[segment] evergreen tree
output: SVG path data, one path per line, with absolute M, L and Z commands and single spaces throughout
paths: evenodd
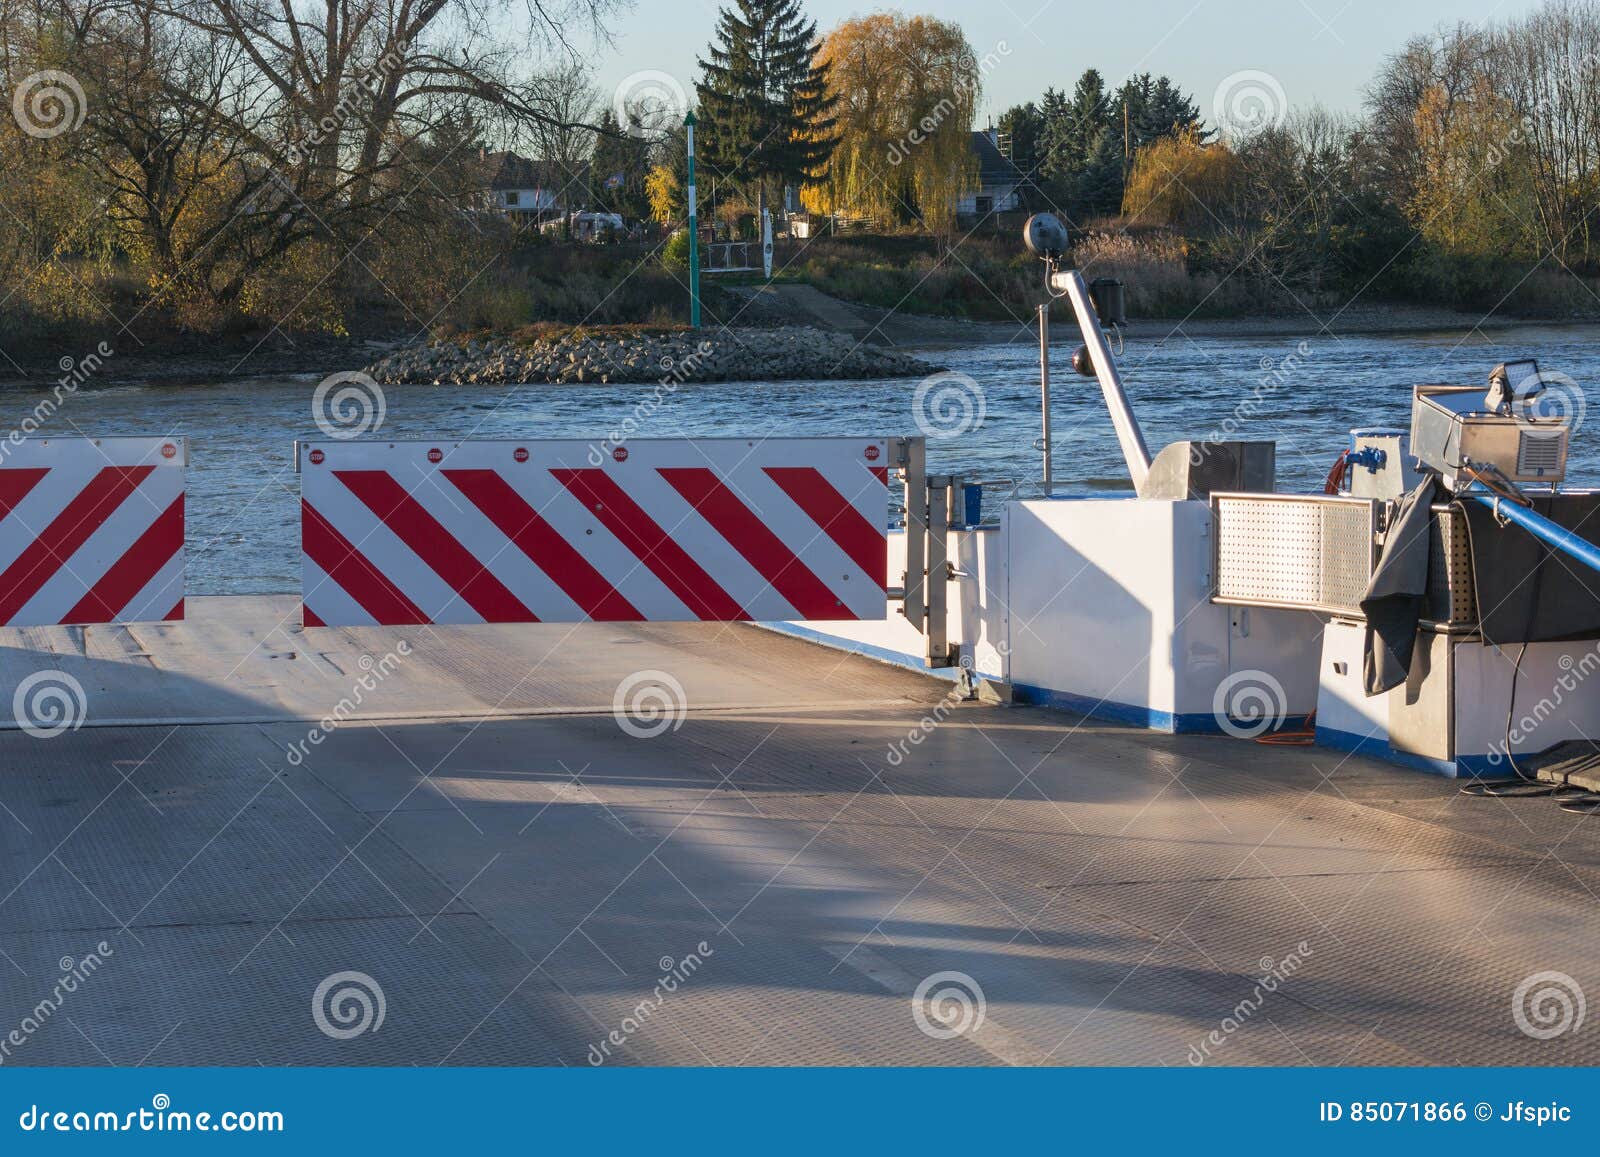
M 814 62 L 816 23 L 805 19 L 798 0 L 735 0 L 732 7 L 720 10 L 714 42 L 700 61 L 698 159 L 709 176 L 755 188 L 759 208 L 765 209 L 769 184 L 817 184 L 837 142 L 833 113 L 838 97 L 829 92 L 827 67 Z
M 590 181 L 595 199 L 607 210 L 639 218 L 648 214 L 648 206 L 644 193 L 644 181 L 648 167 L 648 144 L 641 131 L 624 131 L 610 108 L 601 114 L 592 156 Z M 630 128 L 638 130 L 637 118 Z
M 1079 165 L 1086 165 L 1101 133 L 1111 123 L 1104 79 L 1097 69 L 1088 68 L 1080 77 L 1074 89 L 1069 108 L 1070 128 L 1069 139 Z
M 1041 99 L 1040 110 L 1042 123 L 1039 145 L 1039 174 L 1049 184 L 1058 185 L 1064 180 L 1070 180 L 1080 158 L 1075 153 L 1071 135 L 1070 112 L 1065 95 L 1053 88 L 1047 88 Z
M 1045 93 L 1041 110 L 1045 123 L 1039 170 L 1046 191 L 1053 203 L 1072 213 L 1082 211 L 1074 202 L 1080 180 L 1090 162 L 1097 144 L 1109 125 L 1111 114 L 1107 104 L 1104 80 L 1099 71 L 1090 68 L 1081 75 L 1070 97 L 1051 88 Z
M 1192 129 L 1201 140 L 1211 135 L 1210 130 L 1204 130 L 1196 103 L 1173 84 L 1165 75 L 1158 78 L 1150 90 L 1140 118 L 1138 143 L 1142 145 L 1161 137 L 1182 135 Z
M 998 118 L 997 129 L 1003 138 L 1009 138 L 1010 146 L 1009 159 L 1025 174 L 1032 173 L 1038 163 L 1040 144 L 1044 126 L 1044 118 L 1037 105 L 1031 102 L 1009 108 Z
M 1113 216 L 1120 213 L 1125 182 L 1124 157 L 1121 129 L 1119 125 L 1102 129 L 1092 147 L 1087 163 L 1075 180 L 1069 200 L 1075 217 L 1083 219 L 1095 216 Z

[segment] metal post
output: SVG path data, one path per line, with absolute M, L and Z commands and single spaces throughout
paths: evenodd
M 926 592 L 925 558 L 927 523 L 927 487 L 925 469 L 925 440 L 921 438 L 905 438 L 901 444 L 903 448 L 900 463 L 905 472 L 906 544 L 906 569 L 903 582 L 902 614 L 920 634 L 925 628 Z
M 1143 486 L 1150 469 L 1151 457 L 1140 427 L 1129 403 L 1086 284 L 1078 270 L 1069 270 L 1052 277 L 1053 284 L 1064 289 L 1071 301 L 1107 405 L 1125 461 L 1136 489 Z
M 773 257 L 773 235 L 772 220 L 770 210 L 764 210 L 762 214 L 762 247 L 763 259 L 762 263 L 764 277 L 770 281 L 772 277 Z
M 690 326 L 698 330 L 701 322 L 701 309 L 699 284 L 700 276 L 698 245 L 697 203 L 695 173 L 695 132 L 696 118 L 691 110 L 685 118 L 687 141 L 687 198 L 690 257 Z
M 949 666 L 947 603 L 949 575 L 948 554 L 948 513 L 950 477 L 945 475 L 931 476 L 927 480 L 927 504 L 928 538 L 926 663 L 931 669 Z
M 1038 309 L 1040 371 L 1041 389 L 1042 424 L 1043 484 L 1045 497 L 1050 497 L 1053 493 L 1051 415 L 1051 396 L 1048 304 L 1041 304 Z

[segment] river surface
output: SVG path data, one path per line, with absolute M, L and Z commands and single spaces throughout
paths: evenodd
M 1232 437 L 1276 440 L 1279 490 L 1317 490 L 1351 426 L 1407 426 L 1410 389 L 1415 382 L 1483 383 L 1496 362 L 1537 356 L 1542 369 L 1567 373 L 1586 390 L 1600 383 L 1600 327 L 1525 327 L 1482 334 L 1131 341 L 1120 359 L 1129 393 L 1153 452 L 1176 438 Z M 298 491 L 291 446 L 296 437 L 320 438 L 310 400 L 321 375 L 350 367 L 320 366 L 300 377 L 230 382 L 226 386 L 138 384 L 85 386 L 41 432 L 62 435 L 185 435 L 190 445 L 187 510 L 189 592 L 197 594 L 286 592 L 299 588 Z M 1019 480 L 1025 493 L 1037 490 L 1039 417 L 1037 350 L 1021 343 L 925 352 L 924 356 L 965 377 L 933 383 L 920 409 L 925 427 L 951 436 L 929 438 L 929 469 L 977 478 Z M 686 385 L 668 394 L 635 436 L 884 436 L 918 433 L 917 380 Z M 632 415 L 653 386 L 388 387 L 383 434 L 396 438 L 602 438 Z M 1064 493 L 1127 486 L 1127 477 L 1097 385 L 1070 372 L 1068 345 L 1053 352 L 1055 473 Z M 1600 440 L 1581 422 L 1572 447 L 1569 482 L 1600 484 Z M 0 391 L 5 427 L 12 427 L 38 402 L 37 391 Z

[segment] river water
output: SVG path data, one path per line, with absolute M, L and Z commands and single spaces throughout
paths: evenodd
M 1352 426 L 1406 426 L 1411 385 L 1419 382 L 1482 383 L 1496 362 L 1537 356 L 1543 369 L 1567 373 L 1586 390 L 1600 379 L 1600 327 L 1525 327 L 1482 334 L 1130 341 L 1121 359 L 1126 385 L 1152 451 L 1177 438 L 1233 437 L 1277 440 L 1279 490 L 1316 490 Z M 84 387 L 41 432 L 62 435 L 185 435 L 190 445 L 187 510 L 189 591 L 195 594 L 288 592 L 299 588 L 298 491 L 291 448 L 295 437 L 321 437 L 312 414 L 312 391 L 323 374 L 351 367 L 327 366 L 297 377 L 230 382 L 224 386 L 103 383 Z M 683 386 L 670 393 L 636 385 L 389 387 L 383 433 L 396 438 L 602 438 L 634 414 L 642 398 L 656 391 L 663 399 L 635 436 L 878 436 L 918 433 L 917 380 L 842 382 L 727 383 Z M 923 394 L 922 423 L 950 436 L 929 439 L 929 469 L 977 478 L 1020 480 L 1026 494 L 1039 473 L 1038 351 L 1024 342 L 924 353 L 964 377 L 940 381 Z M 1066 493 L 1128 485 L 1097 385 L 1070 372 L 1068 345 L 1054 350 L 1055 473 Z M 1600 484 L 1595 432 L 1582 422 L 1573 441 L 1569 481 Z M 13 427 L 38 401 L 35 391 L 0 392 L 4 426 Z

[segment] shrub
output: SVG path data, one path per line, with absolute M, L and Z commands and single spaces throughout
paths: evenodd
M 690 259 L 690 234 L 685 230 L 680 230 L 673 233 L 662 248 L 661 255 L 662 265 L 669 270 L 688 271 Z

